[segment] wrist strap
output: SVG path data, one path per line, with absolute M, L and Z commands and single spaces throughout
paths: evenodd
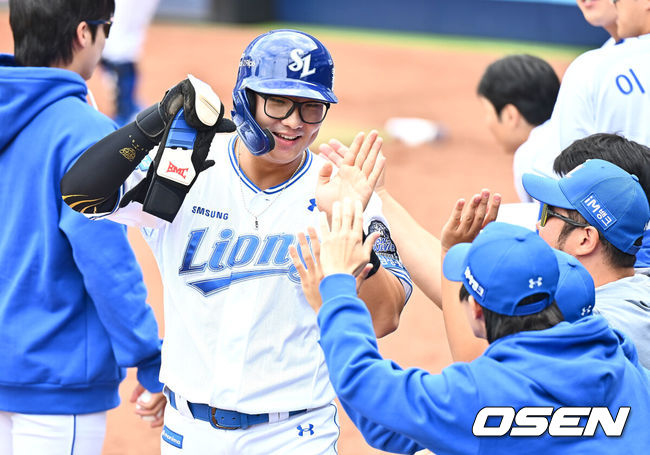
M 371 250 L 369 263 L 371 263 L 373 267 L 372 268 L 368 274 L 366 278 L 370 278 L 372 276 L 377 272 L 381 265 L 381 261 L 373 249 L 373 250 Z M 364 232 L 363 231 L 362 239 L 363 237 L 363 241 L 364 243 L 368 235 Z

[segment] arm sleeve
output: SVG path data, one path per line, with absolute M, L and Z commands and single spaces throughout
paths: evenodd
M 403 454 L 412 454 L 425 448 L 412 440 L 366 418 L 357 412 L 343 400 L 339 400 L 341 404 L 352 421 L 362 434 L 369 445 L 387 452 Z
M 121 191 L 122 185 L 132 173 L 151 149 L 157 145 L 156 141 L 145 135 L 137 126 L 135 121 L 105 137 L 85 151 L 70 169 L 66 172 L 61 181 L 61 190 L 64 201 L 76 211 L 86 214 L 103 213 L 113 211 L 122 195 Z
M 129 245 L 125 227 L 109 221 L 91 222 L 65 205 L 61 204 L 59 227 L 65 234 L 71 246 L 74 260 L 83 276 L 84 285 L 96 308 L 98 315 L 110 338 L 110 342 L 117 362 L 122 367 L 138 367 L 138 381 L 150 392 L 161 392 L 162 386 L 158 380 L 160 364 L 161 341 L 158 336 L 158 326 L 151 307 L 146 302 L 146 293 L 141 270 Z
M 405 291 L 405 298 L 404 305 L 409 299 L 413 290 L 413 282 L 407 270 L 400 259 L 396 246 L 391 237 L 388 222 L 381 212 L 382 206 L 381 200 L 377 194 L 373 193 L 370 199 L 364 215 L 364 232 L 370 233 L 375 232 L 379 232 L 380 236 L 373 246 L 373 250 L 379 259 L 382 266 L 398 278 Z
M 363 428 L 365 437 L 380 449 L 382 444 L 399 444 L 408 450 L 408 439 L 435 452 L 466 454 L 476 453 L 479 447 L 479 440 L 472 435 L 473 413 L 480 405 L 476 382 L 467 364 L 456 364 L 446 369 L 439 375 L 433 375 L 423 370 L 415 368 L 404 370 L 393 362 L 383 359 L 378 352 L 369 312 L 363 302 L 356 297 L 355 278 L 350 275 L 335 274 L 324 278 L 319 288 L 324 302 L 317 319 L 321 330 L 320 343 L 323 349 L 333 385 L 340 399 L 348 407 L 369 421 L 374 423 Z

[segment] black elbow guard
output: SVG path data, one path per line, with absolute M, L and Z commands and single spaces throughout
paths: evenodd
M 136 116 L 135 123 L 139 130 L 154 143 L 159 143 L 162 137 L 166 127 L 165 119 L 161 113 L 159 107 L 159 102 L 142 111 Z

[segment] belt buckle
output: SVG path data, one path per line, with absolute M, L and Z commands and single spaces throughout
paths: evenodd
M 235 430 L 241 428 L 237 426 L 234 427 L 221 425 L 217 422 L 216 415 L 216 410 L 213 406 L 210 409 L 210 416 L 211 424 L 216 428 L 226 430 Z

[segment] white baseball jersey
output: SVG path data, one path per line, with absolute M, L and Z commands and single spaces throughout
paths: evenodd
M 216 161 L 215 166 L 200 174 L 172 224 L 142 212 L 142 204 L 133 203 L 108 215 L 110 219 L 130 225 L 140 226 L 156 258 L 164 286 L 165 336 L 162 353 L 161 381 L 188 401 L 248 413 L 285 412 L 327 405 L 334 397 L 323 353 L 318 343 L 319 333 L 315 314 L 303 295 L 298 274 L 288 254 L 289 245 L 297 243 L 295 234 L 319 225 L 315 197 L 318 173 L 325 160 L 308 152 L 303 164 L 287 183 L 261 191 L 240 170 L 234 147 L 237 134 L 216 134 L 207 158 Z M 384 265 L 399 278 L 409 297 L 413 285 L 402 265 L 396 262 Z M 364 216 L 365 227 L 375 218 L 387 224 L 380 213 L 379 197 L 373 196 Z M 145 177 L 148 157 L 143 162 L 123 185 L 122 194 Z M 249 211 L 258 216 L 259 228 L 255 228 L 254 217 Z
M 625 39 L 622 43 L 589 51 L 578 57 L 568 68 L 563 78 L 551 120 L 557 132 L 557 143 L 553 144 L 557 149 L 557 154 L 576 140 L 597 133 L 619 133 L 628 139 L 650 146 L 650 61 L 647 57 L 650 53 L 650 34 L 634 38 Z
M 533 200 L 523 187 L 522 180 L 523 174 L 528 173 L 533 173 L 544 177 L 559 178 L 553 171 L 553 162 L 558 153 L 554 150 L 546 146 L 552 138 L 553 130 L 549 120 L 544 123 L 534 128 L 525 142 L 519 146 L 514 155 L 513 162 L 513 171 L 515 188 L 519 197 L 522 202 L 533 202 Z
M 579 138 L 578 133 L 572 119 L 567 116 L 575 113 L 565 115 L 555 111 L 553 114 L 556 121 L 561 116 L 565 124 L 557 126 L 552 125 L 552 120 L 550 119 L 534 128 L 531 132 L 528 139 L 516 150 L 513 161 L 514 186 L 520 199 L 523 203 L 533 202 L 533 200 L 524 189 L 522 182 L 522 176 L 526 173 L 533 173 L 544 177 L 559 178 L 553 171 L 553 162 L 562 150 L 574 140 Z M 570 83 L 573 73 L 579 70 L 580 64 L 575 64 L 579 67 L 568 70 L 562 82 L 563 86 Z M 611 36 L 599 50 L 612 48 L 617 44 Z M 558 134 L 563 134 L 567 136 L 562 142 L 567 144 L 560 147 L 558 140 Z M 570 105 L 567 101 L 562 101 L 563 106 Z M 575 95 L 564 93 L 564 97 Z M 587 134 L 592 134 L 597 131 L 593 131 Z M 582 89 L 587 87 L 583 84 Z M 579 79 L 579 83 L 584 82 Z M 557 108 L 560 98 L 558 99 Z

